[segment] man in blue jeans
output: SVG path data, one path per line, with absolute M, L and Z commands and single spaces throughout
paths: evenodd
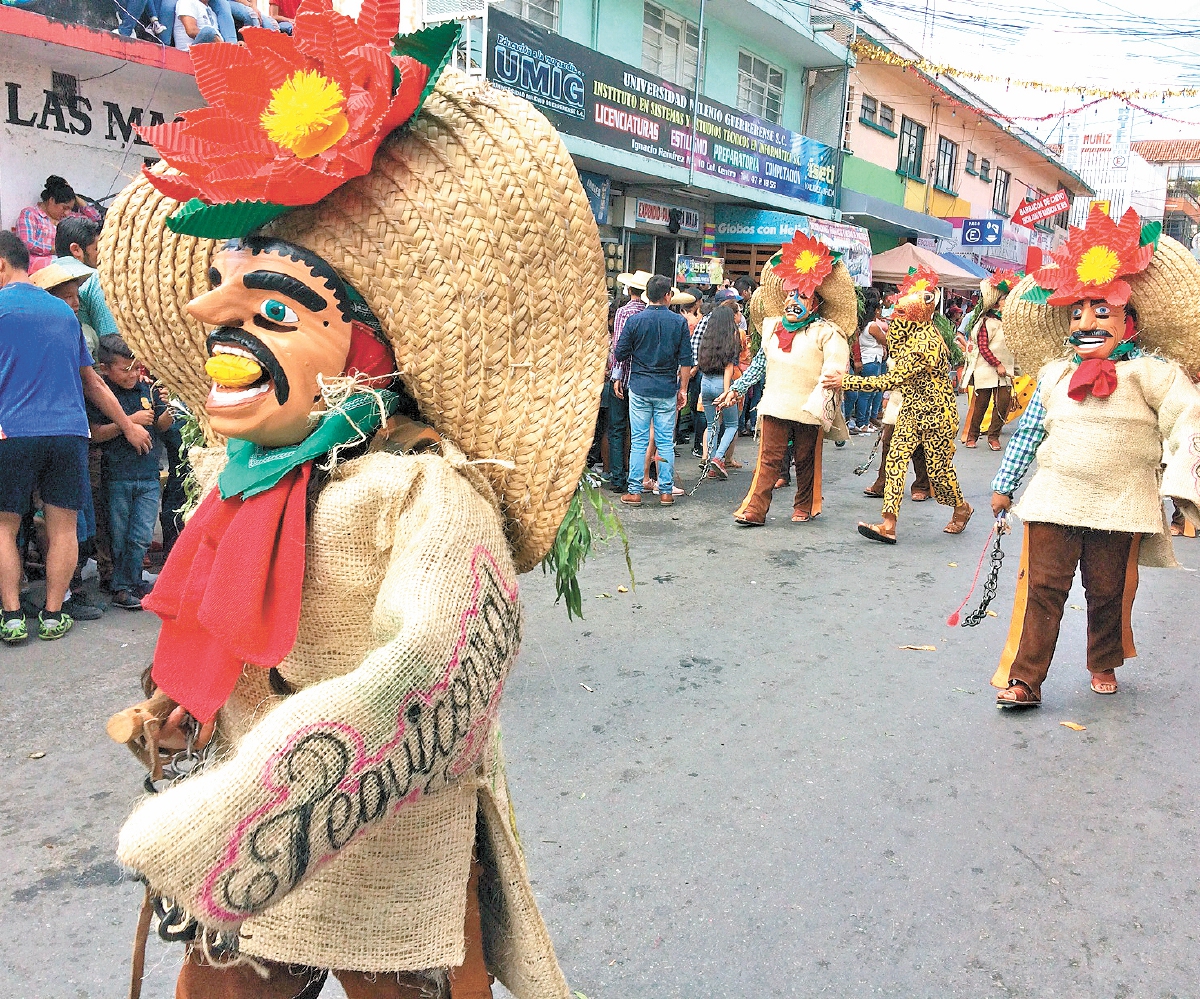
M 625 324 L 614 352 L 616 361 L 631 363 L 627 392 L 631 433 L 628 492 L 620 497 L 623 504 L 641 505 L 642 476 L 652 423 L 658 456 L 658 480 L 660 504 L 667 505 L 674 503 L 673 486 L 674 440 L 677 411 L 685 401 L 686 386 L 693 360 L 687 320 L 669 309 L 672 286 L 669 278 L 657 274 L 648 280 L 646 290 L 649 306 L 629 319 Z

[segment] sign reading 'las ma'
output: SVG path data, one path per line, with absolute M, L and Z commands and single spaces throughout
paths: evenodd
M 486 78 L 519 94 L 541 109 L 561 132 L 687 169 L 693 158 L 696 171 L 731 183 L 829 207 L 834 205 L 836 189 L 836 153 L 831 147 L 703 96 L 695 102 L 691 91 L 572 42 L 555 34 L 493 8 L 489 9 Z M 692 111 L 696 114 L 693 151 Z

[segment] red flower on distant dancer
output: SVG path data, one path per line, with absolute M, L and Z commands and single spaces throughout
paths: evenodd
M 797 229 L 791 242 L 782 247 L 780 261 L 774 268 L 785 290 L 797 292 L 805 297 L 810 297 L 833 269 L 834 259 L 828 246 L 802 232 Z
M 1085 228 L 1070 227 L 1067 241 L 1051 255 L 1057 266 L 1043 267 L 1033 274 L 1038 286 L 1051 292 L 1047 302 L 1053 306 L 1066 306 L 1085 299 L 1103 300 L 1115 305 L 1126 305 L 1130 294 L 1130 284 L 1121 278 L 1143 271 L 1151 261 L 1155 248 L 1153 242 L 1141 246 L 1142 224 L 1135 210 L 1128 209 L 1119 223 L 1115 223 L 1100 207 L 1093 207 Z
M 179 173 L 146 173 L 151 183 L 163 193 L 182 202 L 196 197 L 210 205 L 246 201 L 263 201 L 286 206 L 311 205 L 351 178 L 369 173 L 375 152 L 384 138 L 416 113 L 430 68 L 408 56 L 392 57 L 391 40 L 399 20 L 398 0 L 364 0 L 358 21 L 335 12 L 329 0 L 304 0 L 294 22 L 293 37 L 253 27 L 243 30 L 244 45 L 218 44 L 195 46 L 191 50 L 198 88 L 210 106 L 182 113 L 183 121 L 137 129 Z
M 1014 270 L 1001 270 L 994 272 L 989 281 L 993 287 L 1005 295 L 1012 291 L 1021 279 L 1022 275 Z
M 939 281 L 938 273 L 923 265 L 911 271 L 895 293 L 887 298 L 888 303 L 898 303 L 903 299 L 913 294 L 936 291 Z

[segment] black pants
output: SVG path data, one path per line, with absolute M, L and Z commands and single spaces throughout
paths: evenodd
M 615 491 L 623 493 L 628 491 L 629 423 L 628 398 L 619 398 L 609 382 L 604 390 L 608 398 L 608 420 L 610 487 Z M 640 468 L 636 474 L 641 475 Z
M 700 401 L 702 375 L 698 370 L 689 382 L 687 400 L 692 412 L 692 439 L 693 451 L 703 450 L 703 439 L 707 429 L 707 419 Z

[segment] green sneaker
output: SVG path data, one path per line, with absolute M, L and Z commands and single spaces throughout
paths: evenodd
M 29 636 L 26 620 L 24 613 L 12 616 L 5 614 L 0 622 L 0 639 L 9 644 L 16 644 L 26 640 Z
M 63 637 L 73 626 L 74 620 L 70 615 L 62 611 L 55 615 L 49 616 L 43 610 L 39 615 L 38 637 L 43 640 L 54 640 Z

